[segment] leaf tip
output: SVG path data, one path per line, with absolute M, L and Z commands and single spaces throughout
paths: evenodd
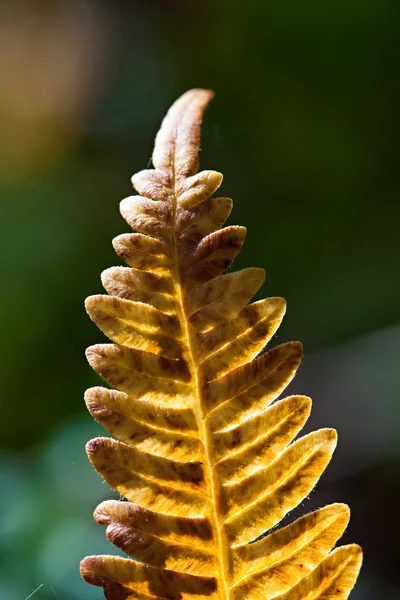
M 108 582 L 108 578 L 104 578 L 97 572 L 99 560 L 100 556 L 92 555 L 84 558 L 80 563 L 80 572 L 81 576 L 86 582 L 96 586 L 103 586 Z
M 88 441 L 85 447 L 86 452 L 89 459 L 90 460 L 92 461 L 92 459 L 98 451 L 103 445 L 104 439 L 107 439 L 103 437 L 97 437 Z

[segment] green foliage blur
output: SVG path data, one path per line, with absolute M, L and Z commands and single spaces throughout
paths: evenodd
M 298 339 L 305 343 L 306 361 L 290 390 L 314 396 L 312 427 L 335 426 L 339 433 L 339 448 L 328 472 L 301 511 L 333 501 L 349 501 L 354 515 L 344 542 L 359 541 L 366 551 L 365 568 L 352 600 L 398 599 L 397 507 L 400 490 L 399 328 L 400 192 L 398 146 L 400 5 L 397 0 L 307 1 L 217 0 L 73 1 L 26 1 L 4 2 L 0 8 L 0 129 L 2 133 L 0 174 L 1 274 L 0 307 L 2 318 L 1 368 L 2 406 L 0 425 L 0 598 L 24 600 L 35 590 L 34 600 L 98 598 L 103 594 L 79 580 L 79 559 L 90 553 L 119 553 L 106 542 L 103 529 L 92 522 L 91 514 L 98 501 L 114 496 L 89 465 L 83 447 L 89 437 L 105 433 L 84 410 L 83 390 L 100 382 L 84 360 L 84 348 L 105 339 L 84 313 L 84 297 L 101 292 L 100 271 L 121 262 L 112 251 L 111 238 L 129 229 L 117 210 L 120 199 L 131 194 L 130 176 L 149 164 L 154 136 L 169 105 L 190 87 L 211 87 L 217 94 L 205 117 L 200 166 L 225 173 L 221 194 L 234 198 L 234 211 L 228 223 L 246 225 L 249 237 L 234 267 L 263 266 L 268 272 L 262 294 L 287 298 L 288 314 L 275 342 Z

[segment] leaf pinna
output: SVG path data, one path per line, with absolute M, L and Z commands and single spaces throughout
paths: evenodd
M 107 600 L 345 600 L 351 591 L 361 566 L 361 549 L 355 544 L 332 549 L 348 524 L 349 510 L 345 504 L 334 504 L 307 515 L 282 528 L 269 532 L 310 493 L 330 460 L 336 444 L 336 431 L 325 428 L 294 440 L 309 416 L 312 401 L 303 395 L 277 399 L 294 376 L 302 358 L 301 343 L 286 343 L 260 354 L 277 329 L 285 312 L 285 300 L 274 297 L 248 304 L 265 280 L 264 270 L 255 267 L 224 274 L 242 247 L 246 231 L 242 226 L 222 227 L 233 207 L 230 199 L 213 197 L 223 178 L 217 171 L 197 171 L 201 120 L 213 92 L 196 88 L 183 95 L 170 109 L 156 138 L 152 169 L 141 171 L 131 179 L 139 195 L 122 200 L 120 212 L 135 232 L 118 236 L 114 241 L 115 251 L 129 266 L 106 269 L 101 280 L 109 295 L 91 296 L 85 304 L 90 317 L 114 343 L 94 345 L 87 350 L 88 362 L 113 389 L 98 387 L 86 391 L 87 409 L 116 439 L 101 437 L 89 441 L 86 452 L 98 473 L 127 500 L 102 502 L 94 513 L 96 521 L 107 526 L 106 537 L 130 557 L 90 556 L 81 561 L 81 575 L 91 584 L 103 587 Z

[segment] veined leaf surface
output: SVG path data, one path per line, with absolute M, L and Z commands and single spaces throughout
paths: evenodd
M 139 172 L 131 179 L 139 195 L 122 200 L 121 213 L 134 232 L 118 236 L 113 242 L 115 250 L 128 266 L 107 269 L 101 278 L 108 295 L 91 296 L 85 305 L 91 318 L 114 343 L 94 345 L 87 350 L 88 360 L 97 373 L 115 389 L 95 388 L 88 390 L 85 397 L 89 411 L 116 439 L 100 437 L 88 442 L 87 453 L 95 469 L 127 500 L 103 502 L 95 511 L 95 520 L 107 526 L 107 538 L 130 557 L 91 556 L 81 561 L 81 574 L 89 583 L 103 587 L 107 600 L 346 600 L 354 584 L 361 564 L 361 550 L 354 544 L 331 551 L 347 525 L 350 510 L 343 504 L 333 504 L 301 518 L 286 527 L 267 533 L 309 494 L 329 462 L 336 444 L 336 431 L 325 428 L 294 440 L 309 416 L 312 401 L 304 395 L 278 399 L 295 374 L 303 353 L 300 342 L 284 343 L 258 356 L 279 326 L 287 306 L 282 298 L 271 298 L 248 304 L 266 278 L 263 270 L 255 267 L 224 274 L 243 245 L 246 229 L 238 226 L 222 227 L 232 208 L 231 200 L 212 196 L 221 184 L 222 174 L 210 170 L 197 172 L 201 122 L 204 110 L 213 95 L 209 90 L 195 89 L 184 94 L 170 109 L 157 136 L 153 156 L 154 169 Z

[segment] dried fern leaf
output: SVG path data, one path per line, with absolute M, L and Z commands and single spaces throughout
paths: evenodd
M 326 428 L 294 440 L 309 416 L 312 401 L 304 396 L 293 396 L 276 401 L 295 374 L 303 353 L 299 342 L 285 343 L 259 355 L 278 328 L 286 309 L 283 298 L 270 298 L 248 304 L 265 279 L 264 270 L 255 267 L 224 274 L 243 245 L 246 230 L 237 226 L 222 227 L 232 208 L 231 199 L 211 197 L 221 184 L 222 175 L 213 171 L 197 172 L 201 119 L 212 92 L 198 89 L 185 94 L 172 106 L 157 135 L 153 157 L 154 169 L 142 171 L 131 178 L 139 195 L 122 200 L 121 213 L 135 232 L 118 236 L 113 242 L 116 252 L 129 266 L 106 269 L 101 278 L 108 294 L 89 297 L 85 304 L 90 317 L 114 343 L 94 345 L 87 350 L 88 363 L 116 390 L 98 387 L 87 390 L 85 398 L 89 411 L 117 440 L 99 437 L 86 445 L 90 461 L 104 479 L 128 501 L 105 501 L 95 510 L 95 519 L 106 526 L 106 537 L 130 557 L 91 556 L 81 561 L 82 576 L 90 583 L 103 587 L 108 600 L 264 600 L 345 600 L 353 588 L 361 563 L 361 551 L 355 544 L 331 551 L 347 526 L 349 507 L 336 503 L 301 518 L 285 527 L 265 535 L 310 493 L 329 462 L 336 444 L 336 431 Z

